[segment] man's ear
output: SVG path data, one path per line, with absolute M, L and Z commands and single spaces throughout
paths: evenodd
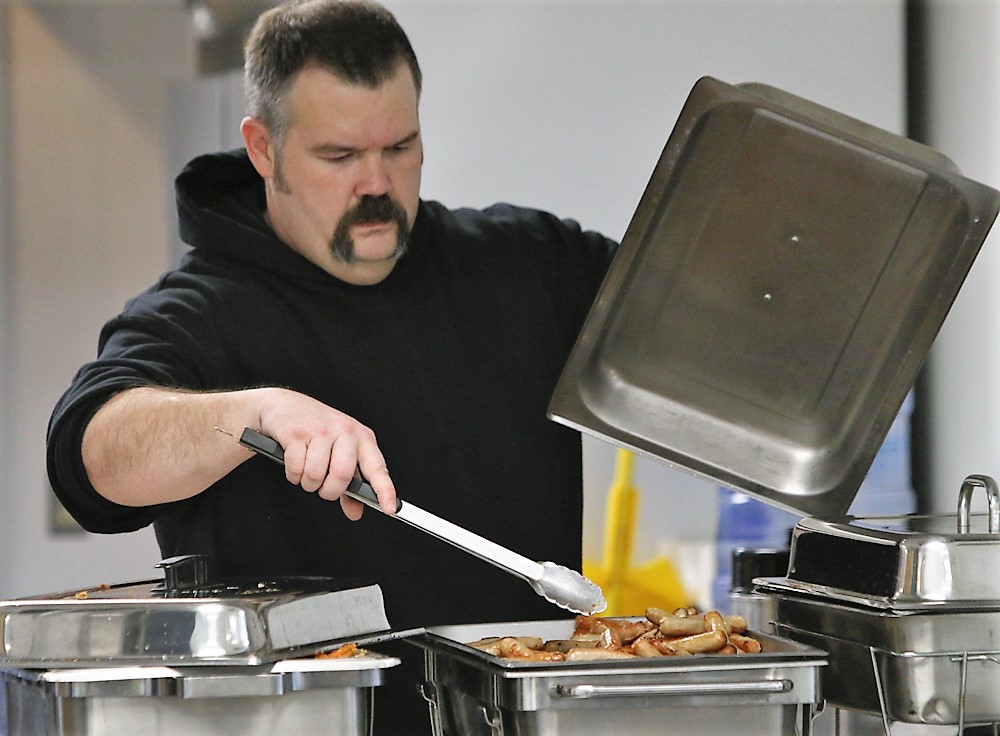
M 260 176 L 265 179 L 271 178 L 274 171 L 274 153 L 270 133 L 259 119 L 252 117 L 245 117 L 241 123 L 240 129 L 249 158 Z

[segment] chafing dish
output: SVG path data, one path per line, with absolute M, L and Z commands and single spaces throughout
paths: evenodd
M 824 683 L 824 698 L 835 705 L 876 714 L 888 721 L 941 725 L 1000 721 L 1000 548 L 1000 499 L 995 482 L 987 476 L 969 476 L 960 490 L 958 514 L 801 520 L 794 532 L 787 577 L 757 579 L 756 590 L 775 600 L 775 630 L 780 634 L 830 652 L 830 675 Z M 971 495 L 976 488 L 986 489 L 989 513 L 970 514 Z
M 91 667 L 101 665 L 253 665 L 316 652 L 339 640 L 389 630 L 379 586 L 347 583 L 323 578 L 240 579 L 214 577 L 207 559 L 193 555 L 163 561 L 164 579 L 112 585 L 99 585 L 62 593 L 0 602 L 0 666 L 31 668 Z
M 285 660 L 264 665 L 217 668 L 195 667 L 121 667 L 30 670 L 15 668 L 0 670 L 0 702 L 6 697 L 6 716 L 0 723 L 0 730 L 7 736 L 179 736 L 215 734 L 239 734 L 243 736 L 272 736 L 279 733 L 300 734 L 334 733 L 340 736 L 367 736 L 371 729 L 374 688 L 382 683 L 384 670 L 399 664 L 399 659 L 368 653 L 363 656 L 343 659 L 311 659 Z
M 575 624 L 572 620 L 501 623 L 428 628 L 426 635 L 411 640 L 425 650 L 425 697 L 430 701 L 434 736 L 605 736 L 623 728 L 635 735 L 682 732 L 694 735 L 715 734 L 809 734 L 816 705 L 820 702 L 820 674 L 825 662 L 824 652 L 784 639 L 754 632 L 764 648 L 761 654 L 735 656 L 713 655 L 591 662 L 522 662 L 499 659 L 464 644 L 492 635 L 539 636 L 545 639 L 566 639 L 571 635 Z

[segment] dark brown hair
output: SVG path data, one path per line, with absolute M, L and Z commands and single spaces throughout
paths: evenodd
M 297 74 L 306 67 L 315 66 L 326 69 L 349 83 L 375 88 L 393 76 L 400 62 L 408 64 L 419 96 L 422 79 L 418 63 L 407 36 L 393 15 L 386 8 L 369 0 L 298 0 L 269 9 L 258 18 L 245 44 L 245 81 L 249 115 L 259 119 L 279 142 L 288 125 L 285 97 Z

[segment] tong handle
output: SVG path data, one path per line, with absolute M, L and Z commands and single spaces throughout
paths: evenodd
M 284 452 L 282 447 L 277 441 L 250 428 L 245 428 L 242 433 L 239 442 L 243 446 L 280 464 L 284 464 Z M 380 510 L 377 494 L 364 478 L 359 469 L 345 490 L 346 494 L 370 507 Z M 397 500 L 397 512 L 401 505 L 401 501 Z

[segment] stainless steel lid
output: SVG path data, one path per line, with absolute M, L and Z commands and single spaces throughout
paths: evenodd
M 794 531 L 787 577 L 755 580 L 761 592 L 801 595 L 873 608 L 903 612 L 974 610 L 1000 610 L 1000 496 L 995 481 L 987 476 L 975 475 L 967 477 L 959 493 L 958 513 L 893 517 L 802 519 Z M 990 512 L 983 514 L 970 514 L 971 497 L 977 488 L 985 489 Z
M 823 516 L 846 513 L 1000 207 L 1000 193 L 963 177 L 947 158 L 928 148 L 759 83 L 734 86 L 706 77 L 695 85 L 670 136 L 549 406 L 551 418 L 805 515 Z
M 313 653 L 341 640 L 389 630 L 381 590 L 377 585 L 357 584 L 323 578 L 240 579 L 211 577 L 204 557 L 189 556 L 163 561 L 164 580 L 99 586 L 46 595 L 0 602 L 0 665 L 37 668 L 92 667 L 98 664 L 129 665 L 191 665 L 204 664 L 253 665 Z

